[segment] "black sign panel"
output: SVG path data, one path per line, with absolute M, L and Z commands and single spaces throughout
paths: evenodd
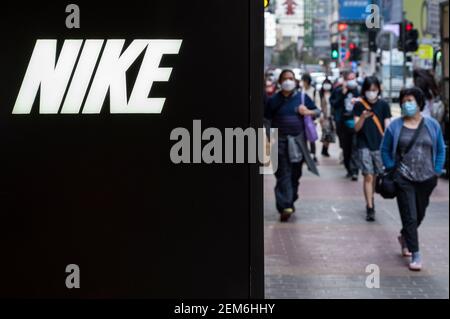
M 192 133 L 193 120 L 200 120 L 202 127 L 230 128 L 256 126 L 261 116 L 260 83 L 255 80 L 261 78 L 263 5 L 257 1 L 183 1 L 149 0 L 120 2 L 102 1 L 76 2 L 80 10 L 79 28 L 68 28 L 66 7 L 72 2 L 51 3 L 44 1 L 8 4 L 0 9 L 0 73 L 1 77 L 0 94 L 0 297 L 102 298 L 107 297 L 143 298 L 237 298 L 262 297 L 262 200 L 261 181 L 256 164 L 173 164 L 169 153 L 175 142 L 170 140 L 171 130 L 182 126 Z M 110 86 L 98 112 L 84 112 L 84 108 L 64 113 L 60 104 L 55 113 L 41 108 L 40 101 L 57 101 L 61 86 L 65 87 L 58 77 L 48 80 L 49 87 L 40 86 L 30 110 L 26 112 L 27 88 L 19 104 L 18 99 L 20 88 L 34 83 L 23 84 L 38 40 L 47 45 L 36 64 L 36 70 L 45 69 L 45 61 L 51 58 L 51 40 L 56 40 L 56 58 L 61 58 L 65 50 L 77 50 L 77 41 L 67 44 L 68 40 L 83 40 L 79 53 L 88 48 L 87 40 L 93 40 L 91 50 L 95 52 L 95 40 L 103 40 L 93 74 L 99 71 L 109 40 L 123 40 L 122 54 L 138 40 L 163 40 L 182 40 L 178 54 L 163 54 L 159 67 L 172 68 L 169 81 L 154 81 L 149 97 L 166 99 L 160 113 L 143 114 L 138 112 L 127 114 L 113 109 L 121 93 L 130 101 L 147 51 L 141 50 L 126 72 L 126 88 L 121 91 L 120 76 L 116 86 Z M 80 272 L 80 288 L 69 289 L 66 284 L 68 265 L 78 265 Z M 81 101 L 86 109 L 88 94 L 100 94 L 102 85 L 98 82 L 98 92 L 92 93 L 95 80 L 91 79 Z M 88 78 L 81 70 L 71 69 L 71 80 Z M 78 98 L 76 87 L 71 94 L 68 84 L 62 99 Z M 70 65 L 70 53 L 66 61 L 57 60 L 59 66 Z M 76 66 L 82 63 L 82 56 L 77 54 Z M 86 52 L 85 63 L 89 66 L 89 56 Z

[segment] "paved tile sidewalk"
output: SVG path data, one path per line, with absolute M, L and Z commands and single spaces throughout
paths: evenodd
M 365 206 L 362 190 L 362 179 L 358 182 L 352 182 L 344 178 L 345 171 L 337 162 L 337 146 L 333 145 L 331 159 L 320 159 L 321 178 L 316 177 L 305 171 L 305 176 L 301 179 L 300 195 L 295 216 L 289 223 L 280 224 L 275 210 L 273 189 L 275 182 L 273 176 L 265 176 L 265 252 L 266 298 L 299 298 L 303 299 L 322 298 L 449 298 L 449 181 L 441 180 L 433 195 L 425 220 L 419 231 L 422 252 L 424 256 L 424 269 L 418 273 L 410 272 L 406 266 L 408 260 L 400 256 L 400 249 L 396 239 L 401 225 L 396 202 L 392 200 L 384 200 L 377 196 L 376 201 L 377 219 L 376 223 L 366 223 L 365 218 Z M 380 289 L 367 289 L 365 283 L 368 275 L 365 271 L 368 264 L 376 264 L 380 269 Z M 321 146 L 317 146 L 320 153 Z

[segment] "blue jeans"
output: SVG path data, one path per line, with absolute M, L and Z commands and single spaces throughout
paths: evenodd
M 294 203 L 298 198 L 298 190 L 302 173 L 303 160 L 299 163 L 291 163 L 289 159 L 288 148 L 288 144 L 286 139 L 278 139 L 278 168 L 275 173 L 276 181 L 275 191 L 276 205 L 277 210 L 281 213 L 285 208 L 294 208 Z

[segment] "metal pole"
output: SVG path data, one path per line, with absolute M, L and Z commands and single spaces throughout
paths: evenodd
M 406 75 L 407 71 L 406 64 L 406 19 L 406 13 L 407 12 L 403 11 L 403 15 L 402 24 L 401 29 L 402 27 L 402 35 L 403 53 L 403 87 L 406 87 Z

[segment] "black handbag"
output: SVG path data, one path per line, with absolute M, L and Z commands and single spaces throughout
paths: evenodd
M 395 166 L 394 168 L 381 174 L 376 177 L 375 188 L 375 192 L 379 194 L 386 199 L 394 199 L 397 195 L 397 187 L 395 181 L 395 176 L 397 168 Z M 397 162 L 400 163 L 406 154 L 411 150 L 417 139 L 424 124 L 424 119 L 422 119 L 410 142 L 409 143 L 402 154 L 401 153 Z
M 397 188 L 394 179 L 395 169 L 392 169 L 392 170 L 384 172 L 384 173 L 377 175 L 376 179 L 375 188 L 375 192 L 381 195 L 383 198 L 388 199 L 392 199 L 396 197 L 397 193 Z

